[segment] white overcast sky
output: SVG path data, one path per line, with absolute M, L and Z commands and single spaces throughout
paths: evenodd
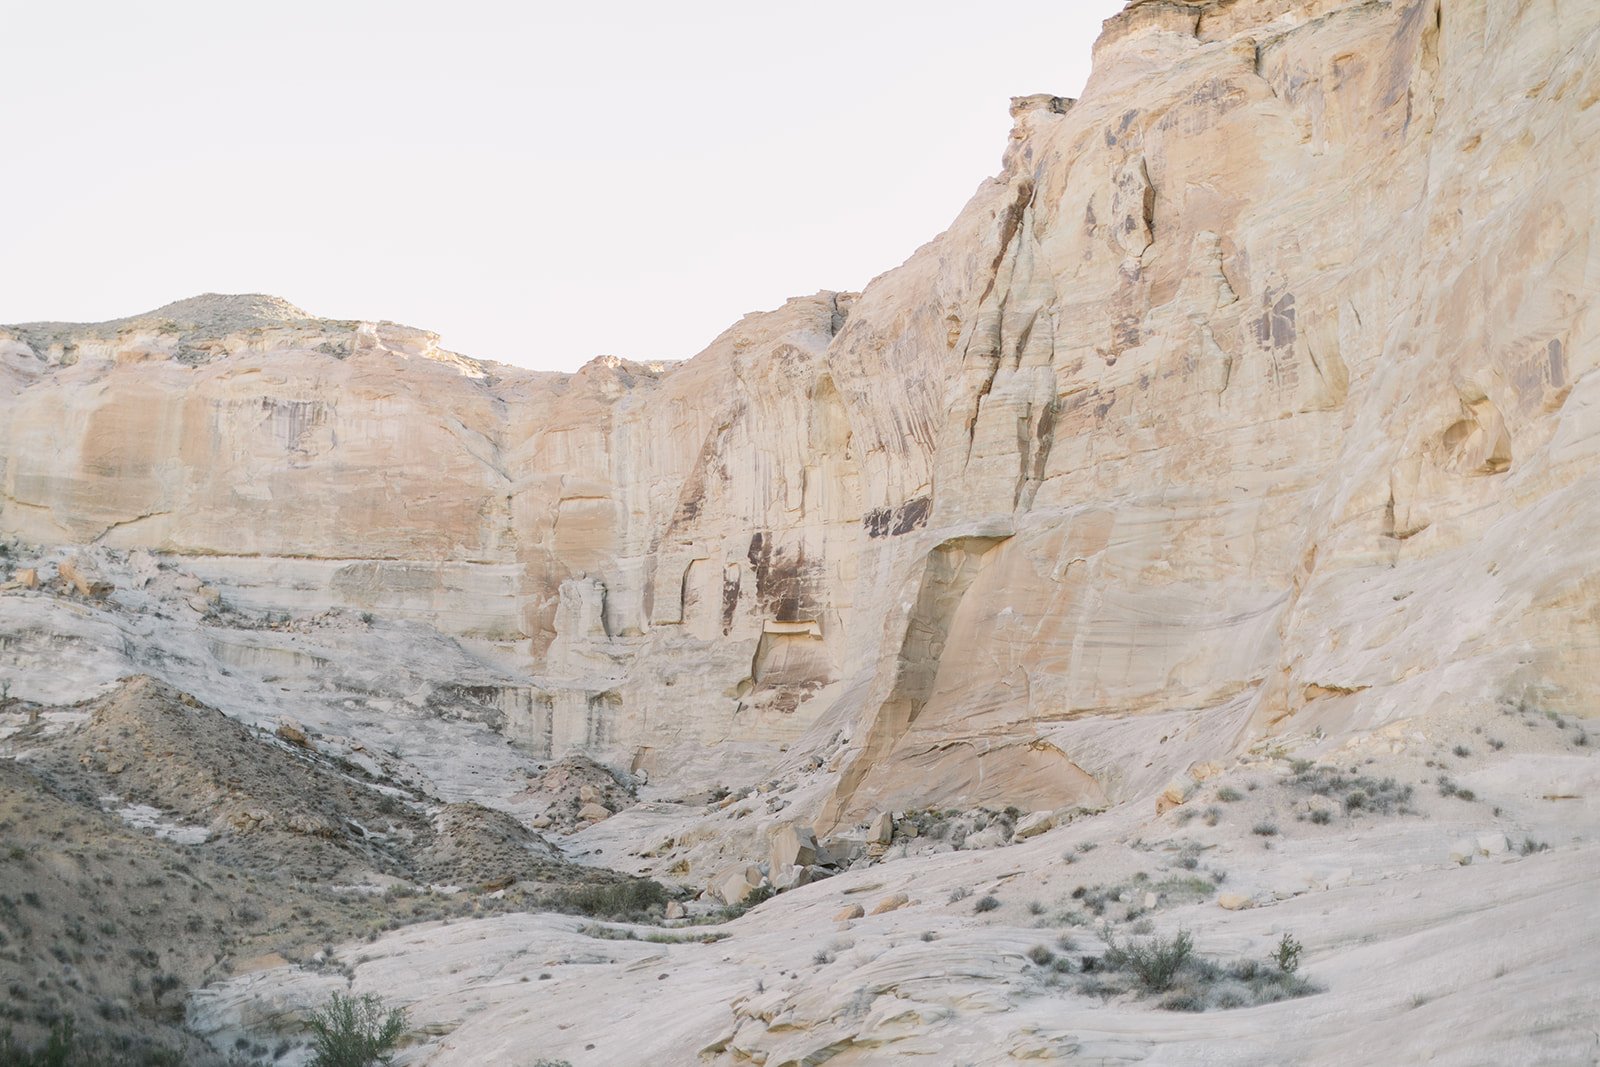
M 534 367 L 571 370 L 599 353 L 643 359 L 688 357 L 740 316 L 819 289 L 858 289 L 944 228 L 983 178 L 998 171 L 1012 94 L 1078 95 L 1101 21 L 1122 8 L 1123 0 L 1023 0 L 985 4 L 922 0 L 558 4 L 429 0 L 275 0 L 271 3 L 0 0 L 0 145 L 0 322 L 113 319 L 203 292 L 273 292 L 322 317 L 390 319 L 438 331 L 455 351 Z

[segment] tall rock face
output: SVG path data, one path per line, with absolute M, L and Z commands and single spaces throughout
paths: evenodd
M 1083 98 L 1018 97 L 1002 174 L 984 184 L 950 228 L 858 295 L 821 293 L 742 320 L 687 363 L 649 366 L 603 357 L 571 376 L 529 373 L 443 353 L 432 335 L 388 324 L 322 322 L 270 298 L 205 297 L 95 328 L 39 323 L 0 332 L 0 530 L 32 543 L 160 553 L 250 610 L 309 614 L 339 607 L 431 627 L 461 650 L 451 673 L 385 691 L 392 707 L 493 706 L 496 726 L 538 754 L 582 749 L 666 774 L 697 748 L 727 741 L 828 760 L 837 777 L 823 819 L 949 799 L 1036 806 L 1126 798 L 1266 730 L 1365 730 L 1436 708 L 1537 691 L 1551 708 L 1580 699 L 1600 673 L 1600 290 L 1600 8 L 1591 1 L 1137 0 L 1107 24 Z

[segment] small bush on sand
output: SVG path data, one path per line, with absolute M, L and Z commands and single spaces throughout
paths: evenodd
M 1156 935 L 1142 941 L 1130 941 L 1120 945 L 1110 940 L 1103 962 L 1112 969 L 1129 971 L 1135 976 L 1146 992 L 1163 992 L 1170 988 L 1179 972 L 1192 955 L 1193 945 L 1192 935 L 1181 929 L 1171 938 L 1166 940 Z

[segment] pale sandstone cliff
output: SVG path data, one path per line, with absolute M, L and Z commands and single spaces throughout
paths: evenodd
M 818 293 L 745 318 L 684 364 L 644 365 L 604 356 L 571 375 L 536 374 L 441 352 L 433 335 L 387 323 L 327 323 L 269 297 L 202 297 L 101 326 L 36 324 L 0 329 L 0 533 L 16 538 L 0 603 L 0 674 L 13 697 L 64 704 L 147 672 L 247 721 L 298 717 L 319 749 L 390 780 L 535 816 L 530 760 L 580 750 L 650 775 L 636 805 L 554 841 L 567 855 L 702 888 L 727 871 L 789 877 L 773 846 L 810 821 L 846 861 L 718 928 L 715 946 L 544 914 L 414 925 L 336 948 L 343 971 L 278 962 L 198 991 L 187 1019 L 217 1046 L 300 1039 L 303 1014 L 335 988 L 378 993 L 411 1009 L 416 1041 L 399 1062 L 434 1067 L 561 1058 L 576 1064 L 1068 1063 L 1571 1063 L 1592 1061 L 1600 775 L 1590 741 L 1600 669 L 1600 252 L 1600 1 L 1581 0 L 1136 0 L 1107 24 L 1083 98 L 1017 97 L 1002 167 L 947 230 L 858 294 Z M 1276 1004 L 1190 1015 L 1095 989 L 1101 921 L 1187 930 L 1216 959 L 1259 958 L 1292 930 L 1323 993 Z M 1304 788 L 1303 777 L 1360 774 L 1406 790 L 1399 810 Z M 991 811 L 1035 808 L 1029 834 L 1000 833 Z M 0 751 L 26 728 L 15 708 L 0 717 Z M 71 709 L 45 713 L 45 728 L 70 737 Z M 757 785 L 708 806 L 704 787 Z M 1075 805 L 1105 812 L 1045 830 Z
M 272 298 L 203 297 L 120 323 L 7 327 L 0 429 L 0 529 L 31 543 L 159 552 L 249 610 L 311 614 L 338 606 L 439 629 L 473 666 L 378 695 L 416 709 L 463 700 L 539 755 L 586 748 L 616 762 L 667 771 L 679 746 L 733 741 L 827 755 L 839 772 L 823 820 L 948 799 L 1028 806 L 1125 799 L 1292 716 L 1299 729 L 1351 729 L 1536 688 L 1551 706 L 1569 708 L 1600 671 L 1600 497 L 1595 491 L 1599 254 L 1591 239 L 1600 191 L 1600 70 L 1596 4 L 1579 0 L 1503 3 L 1148 0 L 1108 22 L 1084 98 L 1020 97 L 1003 173 L 984 183 L 953 226 L 856 297 L 823 293 L 742 320 L 686 364 L 644 366 L 606 356 L 572 375 L 536 374 L 443 353 L 432 335 L 390 324 L 322 322 Z M 69 697 L 43 655 L 13 683 Z M 14 641 L 51 630 L 33 608 Z

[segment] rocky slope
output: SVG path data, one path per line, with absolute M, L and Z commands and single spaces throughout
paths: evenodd
M 1083 98 L 1018 97 L 1003 164 L 947 230 L 859 294 L 820 293 L 744 319 L 684 364 L 642 365 L 604 356 L 572 375 L 535 374 L 442 352 L 433 335 L 387 323 L 327 323 L 270 297 L 203 297 L 98 327 L 30 323 L 0 333 L 0 529 L 17 540 L 0 626 L 12 696 L 65 705 L 144 671 L 258 725 L 289 715 L 344 744 L 388 753 L 390 773 L 452 800 L 491 802 L 514 812 L 537 762 L 581 751 L 652 782 L 642 807 L 582 831 L 577 846 L 636 853 L 653 874 L 692 879 L 764 856 L 772 824 L 798 818 L 864 846 L 860 829 L 885 810 L 1102 810 L 1131 841 L 1160 793 L 1164 812 L 1268 736 L 1306 760 L 1373 743 L 1412 773 L 1458 730 L 1519 706 L 1582 721 L 1600 678 L 1599 312 L 1600 8 L 1590 0 L 1489 4 L 1455 0 L 1136 0 L 1107 24 Z M 683 1018 L 667 1062 L 809 1062 L 771 1034 L 719 1044 Z M 1498 789 L 1535 795 L 1540 777 L 1561 777 L 1586 806 L 1587 750 L 1557 748 L 1502 760 Z M 763 788 L 710 816 L 693 799 L 715 785 Z M 1573 856 L 1544 862 L 1540 892 L 1566 894 Z M 473 1062 L 485 1045 L 445 1045 L 410 1062 Z M 882 1022 L 918 1032 L 951 1004 Z M 1583 838 L 1584 806 L 1560 831 Z M 707 991 L 734 979 L 709 966 Z
M 332 946 L 423 921 L 533 908 L 586 911 L 645 882 L 572 862 L 509 814 L 469 803 L 449 804 L 371 772 L 288 727 L 278 735 L 255 732 L 150 677 L 134 677 L 95 701 L 63 708 L 0 700 L 0 911 L 0 978 L 5 984 L 0 1033 L 39 1038 L 64 1015 L 75 1019 L 82 1041 L 70 1063 L 131 1065 L 222 1062 L 204 1043 L 181 1031 L 187 990 L 228 977 L 298 964 L 331 977 L 344 973 Z M 273 1038 L 235 1048 L 284 1053 L 292 1043 Z M 0 1062 L 11 1064 L 5 1040 L 0 1036 Z

